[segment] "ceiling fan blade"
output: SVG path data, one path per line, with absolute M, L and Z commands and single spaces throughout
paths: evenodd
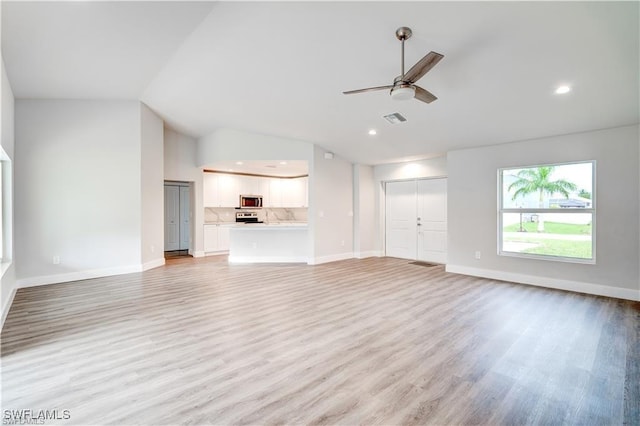
M 389 86 L 384 86 L 374 87 L 362 89 L 347 91 L 343 92 L 343 94 L 354 94 L 372 91 L 376 91 L 381 90 L 390 89 L 394 87 L 393 85 L 387 85 Z
M 428 91 L 418 86 L 414 86 L 415 88 L 415 99 L 417 99 L 426 103 L 430 103 L 438 99 L 437 97 Z
M 411 83 L 415 83 L 438 63 L 444 56 L 441 54 L 431 51 L 426 55 L 419 61 L 410 69 L 404 75 L 403 81 Z

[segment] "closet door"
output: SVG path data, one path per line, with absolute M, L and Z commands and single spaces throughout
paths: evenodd
M 188 250 L 190 247 L 190 242 L 191 224 L 190 220 L 191 216 L 190 205 L 190 194 L 189 187 L 185 186 L 179 186 L 179 205 L 180 217 L 179 242 L 179 250 Z
M 180 244 L 180 228 L 179 212 L 180 202 L 180 192 L 178 186 L 173 186 L 165 185 L 164 190 L 164 210 L 165 232 L 165 251 L 172 251 L 179 250 Z

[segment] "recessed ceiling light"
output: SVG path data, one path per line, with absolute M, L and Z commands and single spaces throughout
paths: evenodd
M 288 163 L 286 161 L 282 161 L 281 160 L 280 165 L 285 165 Z
M 368 132 L 368 134 L 372 136 L 377 134 L 377 131 L 374 129 L 370 129 Z
M 242 161 L 238 161 L 234 164 L 239 165 L 243 165 L 243 162 Z
M 571 87 L 567 85 L 560 85 L 562 86 L 558 86 L 555 91 L 556 94 L 565 94 L 571 91 Z

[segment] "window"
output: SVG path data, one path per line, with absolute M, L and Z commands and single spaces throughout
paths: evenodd
M 536 166 L 521 168 L 505 168 L 499 170 L 499 238 L 499 254 L 502 255 L 585 263 L 595 263 L 595 194 L 594 190 L 595 162 L 586 162 Z
M 10 158 L 0 146 L 0 277 L 6 270 L 11 261 L 12 251 L 12 175 L 11 168 L 12 166 Z
M 3 231 L 4 225 L 4 211 L 6 203 L 4 193 L 6 192 L 3 187 L 3 183 L 2 176 L 4 167 L 3 166 L 3 162 L 0 156 L 0 263 L 4 258 L 4 248 L 5 244 Z

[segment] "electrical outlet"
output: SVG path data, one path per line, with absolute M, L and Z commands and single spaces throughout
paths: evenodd
M 345 245 L 345 241 L 343 240 L 341 240 L 341 246 L 344 247 Z
M 54 255 L 52 261 L 53 264 L 56 265 L 60 264 L 60 256 L 58 255 Z
M 155 246 L 153 245 L 151 245 L 150 248 L 151 253 L 154 253 L 155 251 Z
M 481 253 L 480 251 L 476 251 L 475 254 L 475 259 L 480 259 L 481 257 Z
M 252 245 L 253 249 L 257 249 L 257 242 L 253 242 Z

